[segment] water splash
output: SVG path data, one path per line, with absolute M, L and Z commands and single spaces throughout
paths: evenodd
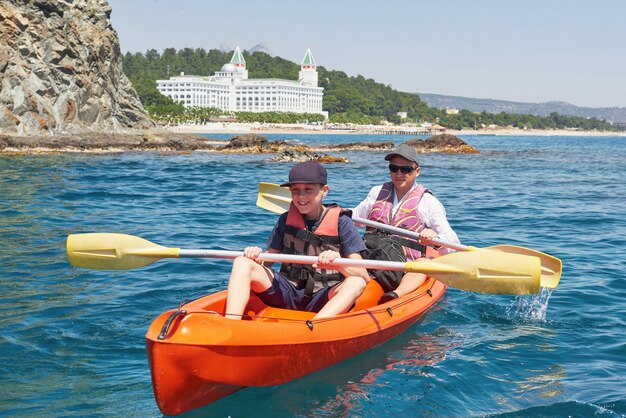
M 513 302 L 512 306 L 506 312 L 511 316 L 535 322 L 545 322 L 546 320 L 548 304 L 550 297 L 554 289 L 550 288 L 541 288 L 539 293 L 531 295 L 518 295 Z

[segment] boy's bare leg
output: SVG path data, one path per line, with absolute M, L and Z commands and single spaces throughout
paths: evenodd
M 365 280 L 359 276 L 350 276 L 329 291 L 329 301 L 313 318 L 318 319 L 332 316 L 346 312 L 354 304 L 356 300 L 363 292 L 367 284 Z
M 246 257 L 238 257 L 234 260 L 229 281 L 225 315 L 226 318 L 237 320 L 241 319 L 250 297 L 250 290 L 257 292 L 262 292 L 270 288 L 272 284 L 273 276 L 270 270 L 257 263 L 251 259 Z

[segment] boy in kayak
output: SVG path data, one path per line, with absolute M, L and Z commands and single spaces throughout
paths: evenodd
M 293 199 L 289 211 L 281 215 L 267 242 L 267 252 L 276 253 L 314 255 L 318 257 L 318 263 L 311 266 L 283 263 L 279 272 L 275 272 L 258 259 L 263 249 L 254 246 L 245 248 L 244 255 L 234 260 L 229 282 L 225 317 L 232 319 L 241 319 L 252 291 L 266 304 L 274 307 L 317 312 L 316 318 L 328 317 L 348 311 L 365 288 L 369 280 L 367 269 L 352 267 L 336 267 L 336 271 L 328 265 L 337 257 L 361 259 L 360 252 L 367 248 L 351 220 L 338 206 L 331 205 L 326 208 L 321 202 L 329 191 L 326 168 L 315 162 L 297 163 L 289 172 L 289 181 L 281 186 L 288 186 Z
M 459 239 L 448 223 L 444 206 L 427 188 L 416 182 L 420 169 L 416 149 L 406 144 L 402 144 L 384 157 L 389 163 L 388 167 L 391 181 L 372 188 L 368 195 L 353 211 L 355 216 L 417 232 L 421 235 L 419 242 L 412 239 L 382 233 L 371 228 L 367 229 L 364 237 L 369 247 L 375 248 L 384 245 L 393 245 L 401 250 L 408 261 L 416 260 L 425 256 L 426 246 L 430 245 L 432 239 L 438 238 L 447 242 L 459 243 Z M 376 277 L 386 292 L 378 303 L 383 303 L 411 292 L 419 287 L 427 277 L 422 273 L 381 272 L 387 278 Z M 448 251 L 442 248 L 439 252 L 444 254 Z

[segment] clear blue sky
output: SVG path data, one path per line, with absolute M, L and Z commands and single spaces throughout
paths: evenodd
M 215 1 L 189 0 L 108 0 L 112 7 L 112 25 L 119 34 L 122 52 L 145 52 L 149 49 L 182 48 L 186 47 L 212 49 L 224 44 L 248 49 L 263 41 L 276 55 L 300 63 L 307 47 L 311 48 L 318 65 L 333 70 L 341 70 L 352 76 L 363 75 L 401 91 L 431 93 L 529 102 L 564 101 L 580 106 L 598 107 L 626 105 L 626 0 L 473 0 L 407 0 L 403 1 L 335 0 L 300 1 L 296 0 L 245 0 Z

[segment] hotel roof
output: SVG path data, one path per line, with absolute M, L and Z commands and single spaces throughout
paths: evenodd
M 244 64 L 246 63 L 244 58 L 242 54 L 239 46 L 237 46 L 234 52 L 230 62 L 234 64 Z
M 308 48 L 302 61 L 302 66 L 316 66 L 316 63 L 311 52 L 310 48 Z

